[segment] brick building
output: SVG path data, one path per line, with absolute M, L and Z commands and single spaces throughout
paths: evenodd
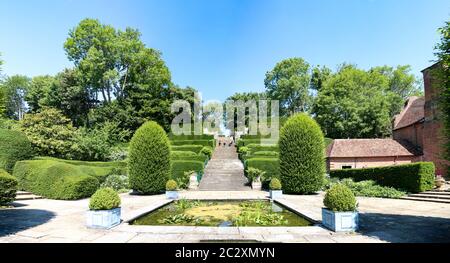
M 444 175 L 448 174 L 448 167 L 450 163 L 443 158 L 444 150 L 443 145 L 446 141 L 444 134 L 442 115 L 438 108 L 438 103 L 440 88 L 437 80 L 433 72 L 441 64 L 437 63 L 422 71 L 425 90 L 425 97 L 412 97 L 407 100 L 403 109 L 393 120 L 393 139 L 360 139 L 336 140 L 327 148 L 327 163 L 329 169 L 357 168 L 392 165 L 420 161 L 432 161 L 436 166 L 436 174 Z
M 405 164 L 413 162 L 416 158 L 416 154 L 413 149 L 409 149 L 393 139 L 336 139 L 331 143 L 327 149 L 327 162 L 328 170 L 360 168 Z

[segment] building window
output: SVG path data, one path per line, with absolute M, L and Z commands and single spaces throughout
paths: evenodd
M 345 169 L 352 169 L 352 166 L 343 166 L 340 168 Z

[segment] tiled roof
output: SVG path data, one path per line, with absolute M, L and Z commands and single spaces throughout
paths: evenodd
M 408 149 L 398 142 L 392 139 L 335 139 L 332 144 L 331 143 L 327 149 L 327 157 L 380 157 L 403 156 L 414 156 L 415 154 L 412 150 Z
M 421 121 L 424 119 L 424 112 L 425 98 L 423 97 L 412 97 L 410 98 L 409 98 L 406 105 L 402 111 L 397 115 L 395 117 L 394 121 L 393 130 L 395 130 L 406 127 Z

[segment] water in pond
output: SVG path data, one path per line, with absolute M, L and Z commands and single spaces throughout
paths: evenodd
M 265 200 L 231 201 L 208 201 L 186 200 L 177 200 L 137 219 L 131 223 L 135 225 L 163 225 L 186 226 L 217 226 L 221 227 L 238 226 L 310 226 L 311 222 L 291 211 L 279 204 Z

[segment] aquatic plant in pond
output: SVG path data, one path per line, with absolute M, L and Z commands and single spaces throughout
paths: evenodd
M 265 200 L 235 201 L 210 201 L 188 200 L 182 199 L 173 202 L 155 211 L 136 219 L 132 224 L 137 225 L 167 225 L 190 226 L 307 226 L 312 224 L 309 221 L 278 204 Z

